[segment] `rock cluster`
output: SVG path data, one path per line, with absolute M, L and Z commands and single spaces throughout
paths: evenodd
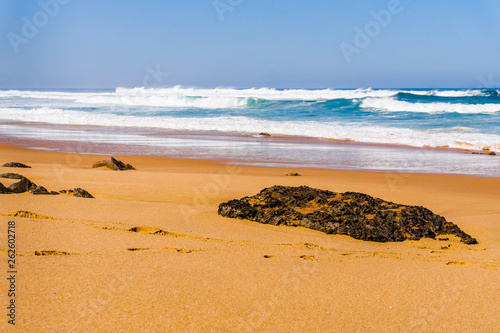
M 135 170 L 135 169 L 132 165 L 123 163 L 122 161 L 117 160 L 113 157 L 109 157 L 108 159 L 96 162 L 92 165 L 92 168 L 106 167 L 112 170 L 118 171 L 131 170 Z
M 0 182 L 0 194 L 22 193 L 29 192 L 34 195 L 58 195 L 61 193 L 66 193 L 71 194 L 76 197 L 89 198 L 94 198 L 90 193 L 85 190 L 80 188 L 76 188 L 73 190 L 65 191 L 67 190 L 55 191 L 49 191 L 44 187 L 36 184 L 31 181 L 27 178 L 21 175 L 13 173 L 5 173 L 0 175 L 0 178 L 20 179 L 18 182 L 14 183 L 8 187 L 6 187 Z
M 372 197 L 366 194 L 354 192 L 339 193 L 302 186 L 298 187 L 280 186 L 274 186 L 265 189 L 255 196 L 232 200 L 219 205 L 218 213 L 222 216 L 250 220 L 266 224 L 294 226 L 300 226 L 324 232 L 330 234 L 347 235 L 359 240 L 382 242 L 412 240 L 418 240 L 422 238 L 434 238 L 438 235 L 455 235 L 467 244 L 477 244 L 476 240 L 464 232 L 460 228 L 443 217 L 435 214 L 423 207 L 397 204 Z

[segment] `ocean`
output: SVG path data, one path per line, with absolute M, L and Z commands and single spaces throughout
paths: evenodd
M 20 142 L 33 148 L 82 153 L 156 155 L 176 157 L 220 159 L 245 164 L 335 168 L 386 171 L 449 173 L 500 176 L 500 156 L 473 153 L 500 152 L 500 91 L 495 89 L 475 89 L 467 90 L 445 89 L 409 90 L 401 89 L 276 89 L 268 88 L 238 89 L 226 88 L 204 89 L 175 86 L 170 88 L 120 88 L 105 90 L 0 90 L 0 138 L 4 143 Z M 266 137 L 258 133 L 270 133 Z

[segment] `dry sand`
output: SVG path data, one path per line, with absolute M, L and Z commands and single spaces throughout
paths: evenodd
M 498 332 L 500 319 L 500 178 L 276 168 L 235 166 L 209 161 L 130 156 L 117 158 L 136 167 L 136 171 L 117 172 L 89 167 L 103 156 L 55 153 L 0 146 L 0 163 L 15 161 L 31 165 L 32 169 L 0 168 L 0 172 L 17 172 L 52 191 L 81 187 L 94 195 L 95 199 L 78 198 L 67 195 L 35 196 L 28 193 L 0 195 L 0 247 L 6 272 L 7 221 L 16 220 L 18 258 L 18 283 L 16 331 L 23 332 L 419 332 Z M 479 241 L 479 245 L 465 245 L 453 239 L 442 241 L 428 239 L 395 243 L 364 242 L 344 236 L 333 236 L 302 228 L 279 227 L 220 217 L 217 213 L 218 203 L 255 194 L 263 188 L 277 184 L 310 186 L 339 192 L 356 191 L 404 204 L 422 205 L 447 218 Z M 7 281 L 2 277 L 0 287 L 2 307 L 7 305 Z M 6 215 L 22 209 L 40 216 L 13 217 Z M 0 331 L 12 331 L 3 315 Z M 299 172 L 302 177 L 284 177 L 287 172 Z M 0 179 L 7 186 L 16 180 Z M 35 251 L 55 251 L 35 256 Z

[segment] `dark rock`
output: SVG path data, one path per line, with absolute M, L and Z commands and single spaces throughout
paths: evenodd
M 0 194 L 7 194 L 12 193 L 12 190 L 6 187 L 1 183 L 0 184 Z
M 263 132 L 259 133 L 259 136 L 264 136 L 268 137 L 272 136 L 268 133 L 266 132 Z
M 51 194 L 45 187 L 41 186 L 35 186 L 37 187 L 31 190 L 30 189 L 30 193 L 34 195 L 49 195 Z
M 0 178 L 18 179 L 20 179 L 25 178 L 25 177 L 19 174 L 15 173 L 2 173 L 4 174 L 0 174 Z
M 496 153 L 495 152 L 483 151 L 472 151 L 471 154 L 485 155 L 496 156 Z
M 58 192 L 64 194 L 68 191 L 65 190 L 61 190 Z
M 135 169 L 132 165 L 128 164 L 126 164 L 120 161 L 115 159 L 114 157 L 111 157 L 107 159 L 102 161 L 99 161 L 93 164 L 92 168 L 105 167 L 109 168 L 109 169 L 117 171 L 130 170 L 135 170 Z
M 302 176 L 300 174 L 293 172 L 295 173 L 289 173 L 285 175 L 287 176 Z
M 31 168 L 31 167 L 26 165 L 22 163 L 16 162 L 8 162 L 10 163 L 6 163 L 1 167 L 5 167 L 22 168 Z
M 222 216 L 250 220 L 266 224 L 294 226 L 301 226 L 331 234 L 347 235 L 360 240 L 382 242 L 412 240 L 417 240 L 423 238 L 434 238 L 438 235 L 454 234 L 467 244 L 477 244 L 476 240 L 458 228 L 455 224 L 448 222 L 442 217 L 421 206 L 402 205 L 372 197 L 366 194 L 354 192 L 339 193 L 311 188 L 306 186 L 295 187 L 283 186 L 275 186 L 265 189 L 253 197 L 245 197 L 239 200 L 232 200 L 219 205 L 218 213 Z
M 73 196 L 77 197 L 88 198 L 94 198 L 90 193 L 83 189 L 79 188 L 75 188 L 73 191 Z
M 50 194 L 53 195 L 59 195 L 60 193 L 56 191 L 50 191 Z
M 11 189 L 13 193 L 23 193 L 37 188 L 37 185 L 32 182 L 28 179 L 23 177 L 20 181 L 13 184 L 9 186 L 9 189 Z

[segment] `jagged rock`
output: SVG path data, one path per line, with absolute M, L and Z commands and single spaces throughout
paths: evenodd
M 28 179 L 24 177 L 19 181 L 9 186 L 9 189 L 11 189 L 13 193 L 23 193 L 37 188 L 37 185 Z
M 295 173 L 289 173 L 285 175 L 287 176 L 302 176 L 300 174 L 293 172 Z
M 73 196 L 77 197 L 88 198 L 94 198 L 90 193 L 83 189 L 79 188 L 75 188 L 72 192 L 73 192 Z
M 1 183 L 0 184 L 0 194 L 7 194 L 12 193 L 12 190 L 6 187 Z
M 25 177 L 19 174 L 15 173 L 2 173 L 4 174 L 0 174 L 0 178 L 18 179 L 20 179 L 25 178 Z
M 446 221 L 444 217 L 435 214 L 423 207 L 397 204 L 372 197 L 366 194 L 354 192 L 339 193 L 302 186 L 298 187 L 280 186 L 274 186 L 263 190 L 257 195 L 227 202 L 219 205 L 218 213 L 222 216 L 250 220 L 266 224 L 294 226 L 301 226 L 331 234 L 347 235 L 360 240 L 383 242 L 393 241 L 416 240 L 423 238 L 434 238 L 438 235 L 445 235 L 452 234 L 458 236 L 465 244 L 477 244 L 476 240 L 458 228 L 455 224 Z
M 31 166 L 28 166 L 22 163 L 16 162 L 8 162 L 10 163 L 6 163 L 1 167 L 5 167 L 22 168 L 31 168 Z
M 35 186 L 37 187 L 31 190 L 30 189 L 30 193 L 34 195 L 49 195 L 51 194 L 45 187 L 41 186 Z
M 128 164 L 126 164 L 120 161 L 115 159 L 114 157 L 111 157 L 107 159 L 102 161 L 99 161 L 93 164 L 92 168 L 105 167 L 106 167 L 112 170 L 118 171 L 129 170 L 135 170 L 135 169 L 132 165 Z

